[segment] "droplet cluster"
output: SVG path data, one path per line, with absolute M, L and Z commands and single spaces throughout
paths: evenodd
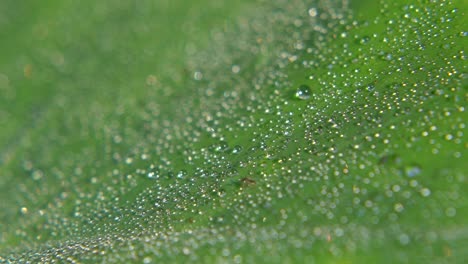
M 24 138 L 18 151 L 26 154 L 24 158 L 12 156 L 12 165 L 4 168 L 5 177 L 25 177 L 13 200 L 18 212 L 4 211 L 1 220 L 19 219 L 7 229 L 1 227 L 0 243 L 19 244 L 17 248 L 1 248 L 0 262 L 63 262 L 100 261 L 112 263 L 131 262 L 218 262 L 255 263 L 261 261 L 301 262 L 306 258 L 317 262 L 332 257 L 350 257 L 364 252 L 372 257 L 375 250 L 390 249 L 396 262 L 410 262 L 422 256 L 449 258 L 464 251 L 455 244 L 467 236 L 461 214 L 466 214 L 466 197 L 461 188 L 466 182 L 466 83 L 464 47 L 460 44 L 466 35 L 457 24 L 463 15 L 448 1 L 409 4 L 381 3 L 375 17 L 362 19 L 345 5 L 326 1 L 261 1 L 253 12 L 245 15 L 232 25 L 212 31 L 209 49 L 187 45 L 183 69 L 169 68 L 142 76 L 139 84 L 127 79 L 124 91 L 114 91 L 112 105 L 86 100 L 88 112 L 80 105 L 61 113 L 68 102 L 65 92 L 53 100 L 54 110 L 40 112 L 44 120 L 62 120 L 52 125 L 33 124 L 34 128 L 45 133 L 33 138 Z M 121 55 L 118 62 L 130 64 L 144 55 Z M 112 45 L 104 39 L 99 52 L 112 52 Z M 54 65 L 64 65 L 63 55 L 54 54 Z M 139 85 L 141 92 L 128 95 L 125 89 Z M 103 78 L 96 85 L 112 85 Z M 0 84 L 8 82 L 8 78 L 0 75 Z M 104 68 L 103 75 L 114 76 Z

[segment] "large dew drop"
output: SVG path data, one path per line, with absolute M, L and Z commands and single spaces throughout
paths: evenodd
M 311 90 L 309 86 L 305 85 L 300 85 L 297 89 L 295 93 L 295 97 L 302 100 L 306 100 L 310 99 L 311 95 Z

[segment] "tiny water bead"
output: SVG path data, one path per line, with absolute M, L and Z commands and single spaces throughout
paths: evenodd
M 180 170 L 177 174 L 177 178 L 182 179 L 186 177 L 187 175 L 187 171 L 185 170 Z
M 410 166 L 405 166 L 404 171 L 405 169 L 405 174 L 409 177 L 414 177 L 420 174 L 421 172 L 421 170 L 420 166 L 416 165 L 408 165 Z
M 424 197 L 426 197 L 430 195 L 431 193 L 430 189 L 426 188 L 424 188 L 420 190 L 421 195 Z
M 361 38 L 360 37 L 359 42 L 361 44 L 366 44 L 372 39 L 368 36 L 365 36 Z
M 242 146 L 238 145 L 235 145 L 232 150 L 232 153 L 235 154 L 239 154 L 242 150 L 243 149 Z
M 311 88 L 307 85 L 303 85 L 305 84 L 301 85 L 300 85 L 295 92 L 295 98 L 297 98 L 301 100 L 306 100 L 310 99 L 311 95 Z

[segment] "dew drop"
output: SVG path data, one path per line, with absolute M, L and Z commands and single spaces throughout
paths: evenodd
M 421 168 L 419 166 L 415 165 L 410 165 L 412 166 L 406 166 L 405 169 L 405 174 L 409 177 L 414 177 L 420 174 L 421 172 Z
M 402 234 L 399 236 L 399 240 L 402 245 L 406 245 L 409 244 L 410 240 L 410 237 L 406 234 Z
M 233 155 L 234 154 L 238 154 L 242 151 L 242 147 L 239 145 L 235 145 L 232 150 Z
M 404 206 L 400 203 L 396 203 L 394 206 L 394 210 L 399 213 L 400 213 L 404 210 Z
M 309 86 L 305 85 L 300 85 L 297 89 L 295 93 L 295 97 L 302 100 L 308 100 L 311 96 L 311 90 Z
M 448 217 L 454 217 L 456 214 L 456 209 L 452 207 L 448 207 L 450 208 L 447 208 L 445 212 Z
M 20 212 L 24 215 L 28 213 L 28 208 L 26 207 L 21 207 Z
M 422 188 L 420 192 L 423 197 L 426 197 L 430 195 L 431 193 L 431 191 L 427 188 Z
M 147 177 L 150 179 L 158 179 L 160 177 L 159 172 L 158 170 L 154 170 L 156 171 L 152 171 L 147 173 Z
M 182 179 L 183 177 L 184 179 L 187 174 L 187 171 L 186 170 L 182 170 L 177 173 L 177 178 Z
M 308 11 L 309 16 L 314 17 L 316 17 L 318 13 L 316 8 L 310 8 Z
M 366 44 L 370 41 L 370 37 L 369 36 L 366 36 L 362 37 L 359 41 L 360 44 Z

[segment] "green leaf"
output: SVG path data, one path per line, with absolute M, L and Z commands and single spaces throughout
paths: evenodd
M 0 2 L 0 194 L 0 262 L 152 263 L 156 262 L 315 263 L 390 263 L 463 262 L 468 244 L 468 202 L 465 190 L 467 181 L 466 105 L 467 99 L 466 59 L 466 3 L 462 1 L 302 1 L 197 1 L 136 1 L 78 2 L 48 1 L 44 4 L 9 1 Z

